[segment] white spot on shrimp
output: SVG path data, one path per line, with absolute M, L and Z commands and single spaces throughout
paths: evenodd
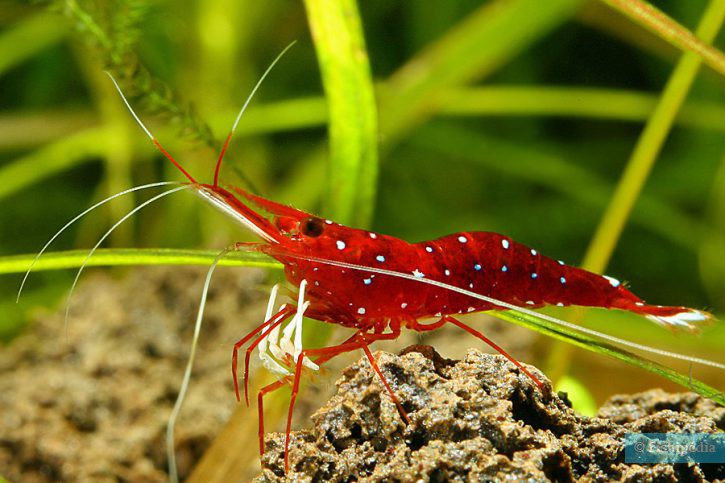
M 359 309 L 358 307 L 357 313 L 361 315 L 364 315 L 366 313 L 366 309 L 362 307 L 360 307 Z
M 314 267 L 313 270 L 313 271 L 317 271 L 320 269 L 318 267 Z
M 466 237 L 461 235 L 461 236 L 458 237 L 458 241 L 461 243 L 466 243 L 468 241 Z
M 560 282 L 563 284 L 567 283 L 566 282 L 566 278 L 562 276 L 561 278 L 560 276 Z
M 415 277 L 420 278 L 424 278 L 425 276 L 424 274 L 417 269 L 416 269 L 412 272 Z
M 378 255 L 377 257 L 376 255 L 376 260 L 379 262 L 385 262 L 385 257 L 382 255 Z
M 617 288 L 621 283 L 620 281 L 612 277 L 611 277 L 604 275 L 604 278 L 607 279 L 612 287 Z
M 482 267 L 480 264 L 476 263 L 474 266 L 474 270 L 479 271 L 483 268 Z
M 508 240 L 507 239 L 503 239 L 501 242 L 504 249 L 508 249 L 510 246 L 510 244 Z
M 642 302 L 636 302 L 635 305 L 639 306 L 643 306 L 646 305 Z
M 363 280 L 364 284 L 366 285 L 370 285 L 372 283 L 372 279 L 371 278 L 367 278 Z
M 536 256 L 538 253 L 535 249 L 531 249 L 530 251 L 532 256 Z
M 408 303 L 404 303 L 406 302 L 402 303 L 401 304 L 401 308 L 404 309 L 408 306 Z
M 534 305 L 534 302 L 530 300 L 525 302 L 527 303 L 526 304 L 530 305 Z
M 562 260 L 558 260 L 557 263 L 560 265 L 565 265 L 565 264 Z
M 474 284 L 473 283 L 469 283 L 469 288 L 471 288 L 471 290 L 474 286 Z
M 508 271 L 508 267 L 505 265 L 503 265 L 501 269 L 502 272 L 506 272 Z
M 339 251 L 345 249 L 346 245 L 344 241 L 340 240 L 338 240 L 337 242 L 336 240 L 336 245 Z
M 315 286 L 319 286 L 319 284 L 320 286 L 319 281 L 315 281 L 314 284 Z
M 333 221 L 328 219 L 327 220 L 326 218 L 325 223 L 329 225 L 333 224 Z
M 532 273 L 531 276 L 532 279 L 536 279 L 538 278 L 538 274 L 536 273 Z
M 475 308 L 473 307 L 468 307 L 467 312 L 474 312 L 475 310 Z
M 369 232 L 369 237 L 372 239 L 376 239 L 378 238 L 377 234 L 371 232 L 370 234 Z
M 438 312 L 434 314 L 436 317 L 439 317 L 443 314 L 440 312 Z
M 557 306 L 562 307 L 564 306 L 564 304 L 560 302 L 556 304 Z
M 446 276 L 450 276 L 451 273 L 449 269 L 445 269 L 444 272 L 444 273 Z
M 429 246 L 426 246 L 425 249 L 428 253 L 432 253 L 433 252 L 433 248 Z

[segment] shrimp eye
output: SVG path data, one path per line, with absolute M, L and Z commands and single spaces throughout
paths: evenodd
M 310 237 L 317 237 L 321 235 L 323 231 L 324 227 L 323 221 L 320 219 L 315 217 L 311 217 L 303 220 L 300 224 L 300 232 L 304 235 Z

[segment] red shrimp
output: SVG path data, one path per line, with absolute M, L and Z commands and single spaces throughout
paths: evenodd
M 566 306 L 573 305 L 625 310 L 642 315 L 667 328 L 697 331 L 698 325 L 715 320 L 711 314 L 690 308 L 649 305 L 624 287 L 618 280 L 564 264 L 497 233 L 481 232 L 462 232 L 419 243 L 410 243 L 395 237 L 349 227 L 261 197 L 237 187 L 221 187 L 218 181 L 220 164 L 234 130 L 230 132 L 216 165 L 213 184 L 199 183 L 162 147 L 134 114 L 152 141 L 189 181 L 188 187 L 206 201 L 256 233 L 265 242 L 237 244 L 234 249 L 260 251 L 284 264 L 286 278 L 298 291 L 298 304 L 286 304 L 274 311 L 275 287 L 271 297 L 265 321 L 234 345 L 232 367 L 236 396 L 240 399 L 237 374 L 238 351 L 249 342 L 245 355 L 244 387 L 246 403 L 250 354 L 258 346 L 266 367 L 283 374 L 281 379 L 261 389 L 258 394 L 260 454 L 264 453 L 263 397 L 288 383 L 293 385 L 285 436 L 285 467 L 287 471 L 292 416 L 303 366 L 314 369 L 335 356 L 361 348 L 406 422 L 408 417 L 370 352 L 369 345 L 375 341 L 396 339 L 404 328 L 420 332 L 431 331 L 449 323 L 484 341 L 503 355 L 543 390 L 544 386 L 534 374 L 478 331 L 458 320 L 455 316 L 479 311 L 512 309 L 531 314 L 528 309 L 551 305 Z M 302 315 L 314 319 L 354 329 L 355 333 L 343 343 L 329 347 L 305 349 L 301 346 Z M 632 347 L 723 368 L 722 364 L 652 349 L 588 330 L 589 332 Z M 278 331 L 290 319 L 281 340 Z M 561 324 L 569 323 L 534 313 Z M 424 324 L 421 320 L 430 318 L 435 320 Z M 269 214 L 264 216 L 252 206 Z M 273 355 L 265 355 L 268 346 Z
M 258 395 L 260 452 L 264 453 L 263 396 L 291 381 L 293 387 L 285 438 L 285 465 L 287 469 L 291 418 L 305 357 L 318 365 L 344 352 L 362 349 L 404 418 L 406 414 L 368 349 L 369 344 L 377 340 L 398 338 L 402 327 L 420 332 L 434 330 L 449 322 L 481 339 L 506 357 L 543 390 L 543 384 L 530 371 L 482 334 L 453 317 L 460 314 L 517 307 L 567 306 L 573 305 L 625 310 L 643 315 L 661 325 L 674 329 L 697 330 L 698 324 L 713 321 L 713 316 L 700 310 L 647 304 L 615 279 L 564 264 L 497 233 L 479 232 L 461 232 L 430 241 L 412 243 L 390 236 L 348 227 L 269 200 L 235 187 L 225 188 L 203 184 L 196 186 L 202 196 L 231 209 L 267 241 L 261 244 L 242 244 L 237 248 L 264 252 L 284 264 L 286 279 L 297 288 L 306 285 L 298 306 L 286 305 L 235 345 L 232 368 L 237 396 L 237 351 L 256 335 L 246 354 L 245 395 L 250 352 L 273 330 L 294 314 L 303 302 L 307 307 L 303 314 L 310 318 L 355 329 L 356 333 L 341 345 L 317 349 L 305 349 L 296 354 L 287 353 L 285 363 L 295 366 L 294 378 L 288 376 L 262 389 Z M 271 222 L 252 209 L 248 201 L 272 215 Z M 473 291 L 496 301 L 475 299 L 466 293 Z M 420 319 L 437 318 L 434 322 L 423 324 Z M 434 281 L 446 285 L 424 284 L 420 281 Z M 407 277 L 389 276 L 388 271 Z M 447 286 L 462 289 L 454 292 Z

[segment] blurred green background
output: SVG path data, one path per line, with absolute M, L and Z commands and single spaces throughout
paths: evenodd
M 217 151 L 246 96 L 267 65 L 292 41 L 298 41 L 265 81 L 240 125 L 223 172 L 224 180 L 254 189 L 264 196 L 346 222 L 415 241 L 463 230 L 497 231 L 571 264 L 580 265 L 646 122 L 682 52 L 598 1 L 560 0 L 543 3 L 522 0 L 422 2 L 365 1 L 358 4 L 365 44 L 358 45 L 363 74 L 367 52 L 377 99 L 377 132 L 374 109 L 334 123 L 342 132 L 329 149 L 328 108 L 319 61 L 335 46 L 336 32 L 310 34 L 315 2 L 87 1 L 71 0 L 64 2 L 4 2 L 0 12 L 0 256 L 33 253 L 68 219 L 102 198 L 137 184 L 182 179 L 152 146 L 120 102 L 103 70 L 111 71 L 160 142 L 200 180 L 210 181 Z M 623 232 L 606 272 L 630 283 L 636 293 L 654 303 L 708 308 L 721 315 L 725 306 L 725 116 L 723 76 L 704 66 L 699 72 Z M 241 239 L 238 231 L 189 196 L 179 195 L 148 208 L 117 230 L 103 246 L 217 248 Z M 20 274 L 1 276 L 0 337 L 8 341 L 23 328 L 33 307 L 59 305 L 71 282 L 72 270 L 33 273 L 20 306 L 14 300 Z M 584 316 L 597 329 L 656 345 L 716 359 L 725 347 L 725 330 L 716 327 L 707 338 L 677 338 L 639 318 L 598 312 Z M 89 247 L 116 220 L 149 194 L 124 198 L 82 220 L 57 241 L 52 250 Z M 708 2 L 667 0 L 654 3 L 687 28 L 695 30 Z M 344 149 L 362 131 L 359 163 L 346 164 Z M 557 312 L 570 320 L 573 312 Z

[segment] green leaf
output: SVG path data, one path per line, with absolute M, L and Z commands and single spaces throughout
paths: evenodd
M 149 265 L 211 265 L 219 251 L 209 250 L 165 249 L 98 249 L 88 261 L 87 266 L 126 266 Z M 33 271 L 79 268 L 88 255 L 88 250 L 73 250 L 60 252 L 49 252 L 44 254 L 33 267 Z M 260 253 L 252 252 L 231 252 L 219 262 L 219 266 L 239 266 L 281 269 L 281 264 Z M 35 253 L 0 257 L 0 274 L 21 273 L 26 271 L 35 257 Z
M 66 137 L 45 146 L 27 155 L 17 159 L 5 165 L 0 168 L 0 177 L 3 181 L 0 185 L 0 199 L 11 195 L 38 181 L 46 178 L 53 174 L 64 171 L 81 163 L 90 161 L 107 153 L 110 140 L 112 134 L 109 129 L 101 128 L 92 128 Z
M 338 221 L 357 226 L 367 226 L 371 222 L 375 198 L 378 164 L 377 137 L 377 113 L 372 79 L 359 14 L 355 0 L 341 0 L 333 2 L 321 0 L 306 0 L 305 4 L 320 66 L 329 109 L 330 163 L 328 186 L 327 212 Z
M 660 376 L 689 389 L 720 404 L 725 406 L 725 393 L 697 380 L 656 362 L 647 359 L 605 342 L 596 339 L 592 337 L 555 324 L 546 320 L 519 313 L 490 311 L 490 315 L 501 319 L 533 330 L 553 338 L 590 351 L 617 359 L 639 368 Z
M 712 42 L 713 38 L 706 38 L 699 31 L 697 36 L 683 26 L 649 3 L 641 0 L 602 0 L 611 7 L 619 11 L 666 41 L 684 51 L 688 51 L 694 54 L 720 74 L 725 75 L 725 55 L 715 48 L 706 43 Z M 710 4 L 713 9 L 725 12 L 725 0 L 715 0 Z
M 681 58 L 671 76 L 654 111 L 648 121 L 635 147 L 608 207 L 593 237 L 582 264 L 583 268 L 599 273 L 604 271 L 627 221 L 672 127 L 674 120 L 688 93 L 695 79 L 701 63 L 700 57 L 696 53 L 686 52 Z M 713 0 L 704 14 L 697 31 L 698 35 L 707 41 L 712 41 L 719 31 L 725 17 L 725 0 Z

